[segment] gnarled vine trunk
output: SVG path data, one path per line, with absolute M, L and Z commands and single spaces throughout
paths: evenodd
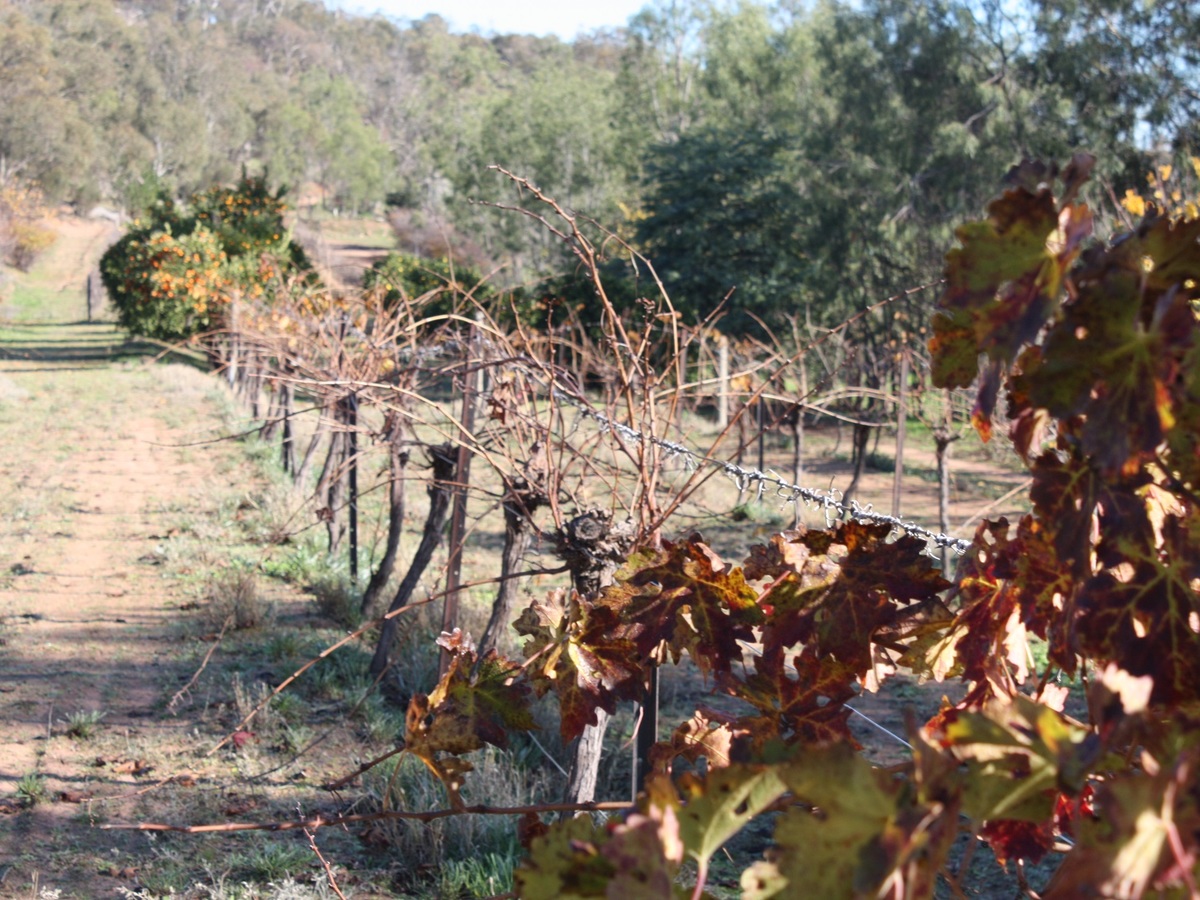
M 634 530 L 631 523 L 613 524 L 610 513 L 600 510 L 590 510 L 578 516 L 566 524 L 559 536 L 558 554 L 569 568 L 575 590 L 584 598 L 594 598 L 602 588 L 612 583 L 614 573 L 628 556 L 633 546 Z M 585 727 L 574 748 L 565 798 L 567 802 L 585 803 L 594 800 L 603 748 L 603 740 L 609 717 L 605 711 L 597 709 L 597 724 Z
M 442 533 L 456 477 L 457 451 L 452 445 L 442 445 L 430 448 L 432 476 L 428 489 L 430 507 L 420 542 L 409 569 L 387 611 L 393 612 L 408 604 L 442 537 Z M 390 618 L 383 623 L 379 641 L 370 666 L 371 676 L 378 678 L 388 666 L 390 652 L 396 636 L 398 624 L 397 618 Z

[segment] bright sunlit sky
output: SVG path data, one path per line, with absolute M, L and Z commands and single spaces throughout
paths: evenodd
M 581 32 L 624 26 L 629 18 L 646 4 L 646 0 L 596 0 L 586 3 L 574 0 L 452 0 L 324 0 L 327 7 L 365 14 L 378 13 L 401 20 L 417 20 L 430 13 L 436 13 L 449 22 L 452 32 L 467 32 L 471 31 L 544 35 L 554 34 L 565 40 L 571 40 Z

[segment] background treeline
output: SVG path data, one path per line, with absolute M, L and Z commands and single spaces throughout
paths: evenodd
M 1166 157 L 1193 153 L 1199 119 L 1200 8 L 1190 2 L 871 0 L 859 3 L 654 2 L 621 29 L 564 42 L 550 37 L 455 35 L 434 15 L 408 25 L 328 11 L 315 0 L 0 0 L 0 180 L 37 184 L 50 200 L 114 203 L 135 214 L 164 192 L 179 199 L 236 178 L 245 167 L 293 188 L 291 203 L 344 213 L 391 210 L 405 252 L 433 259 L 451 254 L 503 285 L 545 283 L 570 296 L 570 268 L 554 236 L 484 202 L 511 203 L 514 187 L 487 165 L 501 164 L 608 227 L 653 259 L 677 307 L 694 321 L 736 288 L 729 327 L 807 310 L 818 321 L 832 321 L 870 301 L 937 277 L 953 223 L 976 215 L 1008 166 L 1022 157 L 1065 159 L 1072 149 L 1088 149 L 1102 161 L 1095 197 L 1111 205 Z M 614 284 L 630 273 L 616 256 Z M 624 279 L 631 299 L 640 287 Z

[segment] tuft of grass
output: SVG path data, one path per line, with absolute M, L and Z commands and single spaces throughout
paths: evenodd
M 518 846 L 513 852 L 489 852 L 477 857 L 448 861 L 439 873 L 438 895 L 442 897 L 489 897 L 503 894 L 512 889 L 515 866 L 520 858 L 520 851 Z
M 273 623 L 275 615 L 275 605 L 261 595 L 256 575 L 245 567 L 235 567 L 218 572 L 210 576 L 205 591 L 207 601 L 204 608 L 205 618 L 213 630 L 219 630 L 227 620 L 232 620 L 230 627 L 235 631 L 266 627 Z
M 380 832 L 390 840 L 398 857 L 425 861 L 439 873 L 439 897 L 490 896 L 511 890 L 512 872 L 522 852 L 510 825 L 496 817 L 464 815 L 429 823 L 393 820 L 380 823 Z M 544 767 L 525 769 L 508 754 L 489 748 L 469 756 L 474 768 L 462 794 L 465 804 L 481 802 L 496 805 L 518 805 L 541 801 L 553 791 Z M 393 765 L 384 765 L 364 776 L 370 802 L 382 809 L 386 795 L 390 809 L 432 809 L 446 802 L 444 788 L 422 763 L 406 754 Z
M 350 629 L 355 629 L 363 623 L 360 609 L 361 597 L 346 574 L 331 572 L 325 574 L 312 583 L 309 588 L 322 615 L 341 626 Z
M 26 808 L 31 808 L 48 799 L 49 795 L 43 776 L 37 773 L 27 773 L 20 778 L 16 785 L 16 792 L 19 803 Z
M 66 727 L 67 736 L 79 740 L 87 740 L 93 737 L 106 713 L 96 710 L 90 711 L 77 711 L 68 715 L 62 722 Z

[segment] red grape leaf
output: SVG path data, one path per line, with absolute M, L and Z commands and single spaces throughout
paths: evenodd
M 752 748 L 760 752 L 767 741 L 781 737 L 791 742 L 816 743 L 844 741 L 856 746 L 848 726 L 850 712 L 844 704 L 855 695 L 855 671 L 831 656 L 818 657 L 815 651 L 807 648 L 786 667 L 780 658 L 759 657 L 754 672 L 743 680 L 729 674 L 720 675 L 718 683 L 722 690 L 754 707 L 758 715 L 740 718 L 735 725 L 748 732 Z M 796 677 L 789 675 L 789 669 L 794 669 Z
M 933 566 L 922 540 L 907 536 L 888 542 L 889 526 L 849 521 L 840 525 L 830 538 L 813 532 L 797 532 L 793 542 L 813 545 L 797 571 L 780 576 L 761 601 L 772 609 L 762 633 L 764 659 L 770 660 L 800 643 L 813 648 L 818 655 L 832 655 L 860 677 L 873 668 L 873 640 L 893 631 L 915 601 L 929 600 L 950 586 Z
M 1043 858 L 1053 845 L 1054 841 L 1053 829 L 1049 821 L 1041 823 L 1008 819 L 1002 819 L 985 822 L 979 834 L 988 843 L 1000 864 L 1004 865 L 1010 859 L 1036 864 Z
M 662 641 L 667 643 L 676 662 L 685 649 L 703 672 L 726 671 L 743 656 L 739 640 L 753 641 L 752 627 L 762 622 L 763 614 L 757 604 L 757 593 L 748 585 L 741 568 L 730 568 L 696 536 L 680 542 L 663 541 L 663 550 L 644 550 L 634 554 L 616 575 L 613 585 L 602 590 L 599 604 L 617 611 L 628 627 L 626 634 L 636 642 L 639 653 L 646 658 Z

